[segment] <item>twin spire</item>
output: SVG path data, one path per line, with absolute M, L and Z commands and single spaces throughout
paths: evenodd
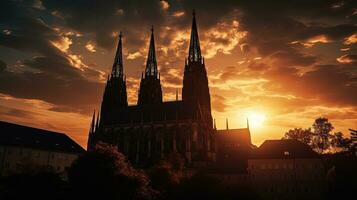
M 157 63 L 155 49 L 154 32 L 153 26 L 151 29 L 151 36 L 149 49 L 146 66 L 145 73 L 145 77 L 157 77 L 158 72 L 157 67 Z

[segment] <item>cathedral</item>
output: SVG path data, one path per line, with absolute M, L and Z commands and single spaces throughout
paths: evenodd
M 88 151 L 92 150 L 97 142 L 101 141 L 116 145 L 120 151 L 124 153 L 132 164 L 141 167 L 146 167 L 173 154 L 178 154 L 184 159 L 187 166 L 208 166 L 217 161 L 217 155 L 219 160 L 226 158 L 228 161 L 227 153 L 219 150 L 227 151 L 230 147 L 235 148 L 251 145 L 249 128 L 232 130 L 220 131 L 216 129 L 211 113 L 211 105 L 207 74 L 204 59 L 201 54 L 200 45 L 195 14 L 193 13 L 189 52 L 184 64 L 184 71 L 182 93 L 182 100 L 164 102 L 157 63 L 155 48 L 154 30 L 151 28 L 151 36 L 145 71 L 142 73 L 137 105 L 128 105 L 126 85 L 126 80 L 123 70 L 122 45 L 122 35 L 119 33 L 119 40 L 111 73 L 106 83 L 100 112 L 97 116 L 93 115 L 92 123 L 90 128 L 88 142 Z M 235 140 L 234 132 L 244 136 L 242 140 Z M 242 144 L 228 144 L 234 142 Z

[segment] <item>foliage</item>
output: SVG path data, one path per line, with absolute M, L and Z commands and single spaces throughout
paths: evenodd
M 98 197 L 101 199 L 149 199 L 154 193 L 149 186 L 149 179 L 143 171 L 136 170 L 131 166 L 122 153 L 118 152 L 117 148 L 103 143 L 98 143 L 93 152 L 88 152 L 79 158 L 74 162 L 69 170 L 69 180 L 73 189 L 73 193 L 76 197 L 81 198 L 85 197 L 89 198 Z
M 331 145 L 330 140 L 333 136 L 332 134 L 331 136 L 331 132 L 334 128 L 327 118 L 320 117 L 318 118 L 317 118 L 312 126 L 314 130 L 311 145 L 317 152 L 322 153 L 328 149 L 329 149 Z
M 355 151 L 356 144 L 352 140 L 354 133 L 357 137 L 357 133 L 351 129 L 351 138 L 345 138 L 341 132 L 331 133 L 334 128 L 331 122 L 327 118 L 319 117 L 314 122 L 312 126 L 313 130 L 312 132 L 310 128 L 306 129 L 298 128 L 291 129 L 284 135 L 283 139 L 295 139 L 309 145 L 313 149 L 320 154 L 325 153 L 337 152 L 344 151 Z
M 313 134 L 310 128 L 306 129 L 298 128 L 294 128 L 285 133 L 285 135 L 283 139 L 295 139 L 300 141 L 306 144 L 310 144 L 312 137 Z

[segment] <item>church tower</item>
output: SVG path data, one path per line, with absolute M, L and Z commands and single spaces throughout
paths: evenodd
M 115 118 L 115 113 L 120 109 L 128 106 L 126 86 L 126 77 L 124 76 L 123 69 L 122 46 L 122 35 L 120 32 L 119 36 L 119 40 L 117 48 L 111 74 L 108 78 L 105 89 L 101 109 L 101 123 L 108 124 Z
M 142 76 L 140 85 L 138 101 L 138 105 L 142 105 L 156 103 L 162 103 L 162 91 L 160 81 L 160 76 L 158 72 L 157 65 L 156 55 L 155 50 L 154 34 L 154 30 L 152 27 L 151 32 L 151 36 L 149 50 L 148 55 L 145 72 Z
M 195 11 L 193 11 L 193 18 L 192 25 L 190 42 L 188 58 L 185 64 L 183 83 L 182 96 L 182 101 L 191 101 L 197 103 L 200 108 L 200 111 L 204 119 L 212 126 L 211 105 L 207 74 L 205 67 L 204 59 L 201 54 L 200 44 L 198 34 L 196 22 Z

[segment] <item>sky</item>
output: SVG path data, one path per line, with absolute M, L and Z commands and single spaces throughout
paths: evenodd
M 357 1 L 353 0 L 238 0 L 222 0 L 218 1 L 200 0 L 147 0 L 143 1 L 137 0 L 63 0 L 59 1 L 49 0 L 1 0 L 0 5 L 0 120 L 66 133 L 85 148 L 93 109 L 99 110 L 107 75 L 112 67 L 119 31 L 123 32 L 124 71 L 127 77 L 127 85 L 129 104 L 136 104 L 141 74 L 145 67 L 150 35 L 150 27 L 154 26 L 157 58 L 163 92 L 164 101 L 175 100 L 176 88 L 181 91 L 185 56 L 187 58 L 192 17 L 192 10 L 195 8 L 202 53 L 205 59 L 209 82 L 213 116 L 216 121 L 218 130 L 226 128 L 226 118 L 229 123 L 229 128 L 246 128 L 248 118 L 253 142 L 258 145 L 267 139 L 280 139 L 289 128 L 309 128 L 317 117 L 327 117 L 335 127 L 334 131 L 341 131 L 348 137 L 348 128 L 357 128 Z

